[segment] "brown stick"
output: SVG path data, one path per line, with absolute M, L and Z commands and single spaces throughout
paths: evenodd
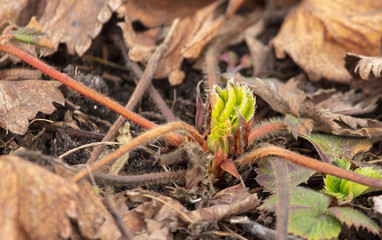
M 330 164 L 319 161 L 315 159 L 298 154 L 280 147 L 274 146 L 269 146 L 267 147 L 259 148 L 248 154 L 240 158 L 235 162 L 237 167 L 241 167 L 249 165 L 266 156 L 275 155 L 297 164 L 317 171 L 335 176 L 355 182 L 368 186 L 373 187 L 378 189 L 382 189 L 382 180 L 361 175 L 335 166 Z
M 124 176 L 113 176 L 113 175 L 94 173 L 94 177 L 97 181 L 97 183 L 101 183 L 108 184 L 114 186 L 133 186 L 138 187 L 144 185 L 158 184 L 158 183 L 162 184 L 169 183 L 181 183 L 185 181 L 185 172 L 161 172 L 159 173 L 152 173 L 140 175 Z
M 168 44 L 175 29 L 179 22 L 179 19 L 176 19 L 172 25 L 163 43 L 158 47 L 150 58 L 146 67 L 145 71 L 141 74 L 139 83 L 137 85 L 126 106 L 126 109 L 133 110 L 138 102 L 142 97 L 147 88 L 151 85 L 150 89 L 154 89 L 155 93 L 151 90 L 150 95 L 154 94 L 156 100 L 158 100 L 159 93 L 152 87 L 151 82 L 154 75 L 157 69 L 158 64 L 161 58 L 168 48 Z M 118 130 L 123 124 L 126 120 L 120 116 L 114 123 L 102 141 L 110 141 L 116 134 Z M 95 161 L 104 149 L 104 146 L 100 145 L 95 148 L 92 153 L 89 159 L 88 158 L 88 163 L 91 163 Z
M 130 151 L 134 148 L 140 145 L 144 144 L 153 139 L 167 133 L 178 130 L 183 130 L 189 133 L 194 139 L 197 142 L 203 147 L 204 142 L 202 138 L 195 128 L 183 122 L 173 122 L 175 123 L 170 123 L 166 125 L 160 126 L 154 129 L 148 131 L 135 138 L 128 143 L 122 146 L 114 152 L 108 155 L 99 161 L 95 162 L 89 169 L 85 169 L 76 174 L 72 179 L 72 181 L 76 182 L 87 176 L 90 173 L 95 171 L 106 164 L 110 163 L 117 158 Z

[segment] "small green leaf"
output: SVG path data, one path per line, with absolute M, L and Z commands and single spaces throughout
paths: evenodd
M 351 137 L 343 137 L 325 134 L 312 134 L 309 136 L 305 135 L 301 136 L 313 144 L 316 150 L 319 154 L 322 160 L 327 163 L 331 163 L 337 159 L 344 158 L 342 157 L 347 157 L 351 159 L 356 153 L 369 151 L 372 145 L 368 139 Z
M 345 203 L 351 202 L 355 198 L 365 193 L 374 191 L 378 190 L 367 186 L 357 183 L 344 179 L 339 178 L 328 174 L 324 180 L 325 186 L 324 193 L 331 196 L 336 197 L 340 202 Z M 369 167 L 359 168 L 354 171 L 355 173 L 366 176 L 371 177 L 382 179 L 382 175 L 380 170 L 375 170 Z M 350 161 L 343 159 L 337 159 L 336 162 L 338 166 L 344 169 L 349 170 L 351 165 Z
M 381 229 L 372 219 L 357 210 L 351 208 L 345 207 L 331 207 L 333 208 L 329 208 L 327 212 L 332 215 L 336 218 L 342 223 L 346 224 L 348 227 L 353 226 L 357 229 L 361 227 L 362 227 L 375 234 L 376 234 L 380 233 Z
M 33 44 L 39 46 L 48 48 L 53 50 L 55 48 L 54 47 L 49 38 L 47 34 L 43 31 L 41 27 L 37 22 L 35 17 L 32 17 L 30 21 L 27 26 L 23 27 L 11 32 L 13 34 L 14 38 L 21 42 L 23 42 L 29 44 Z
M 326 211 L 330 203 L 330 198 L 318 192 L 299 187 L 290 188 L 290 210 L 288 226 L 288 231 L 296 235 L 309 239 L 328 239 L 337 238 L 341 231 L 341 226 L 339 221 L 333 216 L 326 213 Z M 277 198 L 277 193 L 268 198 L 260 208 L 261 209 L 274 212 L 276 208 Z

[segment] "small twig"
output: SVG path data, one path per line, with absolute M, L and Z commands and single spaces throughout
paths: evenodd
M 157 48 L 150 58 L 146 67 L 146 70 L 139 76 L 140 80 L 137 85 L 126 106 L 126 109 L 133 110 L 138 102 L 142 97 L 144 93 L 147 89 L 149 87 L 155 91 L 151 90 L 150 95 L 153 95 L 155 97 L 154 102 L 156 102 L 155 100 L 161 99 L 159 93 L 152 87 L 151 82 L 154 75 L 157 69 L 158 64 L 161 58 L 168 48 L 168 44 L 174 31 L 179 23 L 179 19 L 176 19 L 173 23 L 163 43 L 159 46 Z M 126 119 L 119 117 L 112 126 L 102 141 L 110 141 L 115 135 L 118 130 L 122 125 Z M 88 158 L 88 163 L 94 162 L 102 152 L 103 147 L 101 146 L 94 149 L 89 159 Z M 120 48 L 122 49 L 126 46 L 120 40 Z M 126 54 L 125 59 L 129 59 L 126 52 L 124 55 Z M 139 67 L 138 65 L 139 70 L 141 71 Z M 124 53 L 124 51 L 121 52 Z
M 108 155 L 99 161 L 95 162 L 90 168 L 92 172 L 109 163 L 126 153 L 140 145 L 144 144 L 153 139 L 167 133 L 178 130 L 182 130 L 188 132 L 194 139 L 198 143 L 203 146 L 204 142 L 202 138 L 195 128 L 183 122 L 173 122 L 175 123 L 170 123 L 145 132 L 139 136 L 133 139 L 128 143 L 122 146 L 114 152 Z M 86 170 L 82 170 L 73 177 L 72 181 L 76 182 L 87 176 L 90 173 Z
M 134 186 L 151 185 L 160 184 L 177 183 L 181 183 L 185 181 L 185 172 L 168 172 L 154 173 L 138 175 L 126 176 L 115 176 L 106 174 L 94 173 L 94 177 L 97 181 L 99 183 L 107 184 L 115 186 Z
M 382 180 L 374 178 L 361 175 L 335 166 L 330 164 L 319 161 L 315 159 L 298 154 L 280 147 L 274 146 L 268 146 L 257 149 L 250 153 L 236 160 L 235 164 L 239 167 L 243 167 L 251 164 L 264 157 L 274 155 L 278 156 L 297 164 L 323 173 L 328 174 L 342 178 L 365 185 L 379 189 L 382 189 Z
M 47 131 L 52 132 L 62 131 L 67 133 L 73 136 L 77 137 L 81 137 L 90 139 L 95 140 L 101 140 L 105 135 L 101 133 L 92 132 L 79 129 L 75 129 L 66 127 L 63 127 L 51 124 L 47 124 L 39 121 L 35 122 L 32 122 L 34 123 L 30 126 L 33 128 L 45 128 Z
M 230 223 L 237 224 L 243 226 L 245 230 L 246 230 L 257 238 L 266 240 L 273 239 L 277 239 L 276 236 L 276 232 L 273 230 L 253 221 L 246 216 L 244 217 L 233 217 L 230 219 Z M 296 240 L 300 239 L 300 238 L 290 235 L 289 234 L 287 240 Z

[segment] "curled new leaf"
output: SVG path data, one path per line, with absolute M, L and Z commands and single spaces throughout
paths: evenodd
M 371 192 L 377 189 L 357 183 L 330 175 L 329 175 L 324 179 L 325 187 L 324 192 L 328 195 L 335 197 L 341 202 L 346 203 L 351 201 L 355 198 L 365 193 Z M 369 167 L 359 168 L 353 171 L 358 174 L 370 177 L 378 178 L 382 179 L 382 174 L 380 170 L 375 170 Z M 348 160 L 344 159 L 337 159 L 336 162 L 338 166 L 344 169 L 349 170 L 351 166 L 351 164 Z
M 255 99 L 250 89 L 245 85 L 240 85 L 236 84 L 232 81 L 229 81 L 226 89 L 222 90 L 219 86 L 215 86 L 213 97 L 215 101 L 211 116 L 211 132 L 208 138 L 208 148 L 212 153 L 216 153 L 221 148 L 225 153 L 229 154 L 234 147 L 240 133 L 240 114 L 246 121 L 246 125 L 253 116 L 255 107 Z

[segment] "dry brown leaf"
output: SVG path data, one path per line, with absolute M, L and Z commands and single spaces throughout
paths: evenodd
M 180 202 L 169 197 L 164 196 L 154 192 L 138 189 L 125 192 L 131 201 L 138 202 L 144 202 L 132 210 L 125 212 L 123 219 L 128 229 L 134 234 L 136 239 L 151 239 L 157 236 L 161 236 L 167 239 L 172 239 L 172 233 L 179 229 L 183 229 L 189 225 L 191 226 L 207 224 L 217 221 L 227 217 L 247 212 L 256 208 L 260 204 L 256 195 L 248 193 L 248 189 L 243 188 L 240 184 L 223 190 L 216 195 L 210 202 L 213 206 L 192 211 L 187 210 Z
M 22 18 L 23 9 L 26 7 L 29 1 L 27 0 L 1 0 L 0 3 L 1 7 L 0 12 L 0 25 L 4 22 L 9 21 L 15 23 L 19 23 L 20 25 L 20 18 Z M 28 22 L 26 21 L 25 20 L 24 24 Z
M 55 48 L 61 43 L 65 43 L 70 54 L 76 53 L 81 56 L 87 51 L 91 44 L 92 40 L 99 34 L 104 23 L 108 21 L 113 13 L 121 4 L 121 0 L 112 0 L 106 1 L 98 0 L 76 1 L 71 0 L 59 1 L 15 1 L 1 0 L 0 4 L 2 7 L 0 11 L 0 22 L 9 20 L 21 26 L 26 24 L 32 16 L 36 16 L 41 27 L 50 37 Z
M 39 111 L 46 114 L 51 114 L 56 109 L 53 104 L 53 101 L 63 105 L 65 102 L 64 95 L 56 88 L 62 84 L 55 81 L 31 80 L 26 80 L 24 81 L 0 81 L 0 92 L 1 96 L 0 101 L 0 126 L 5 129 L 17 134 L 25 134 L 29 125 L 29 120 L 33 119 Z
M 272 43 L 275 48 L 277 57 L 283 58 L 289 55 L 308 75 L 311 80 L 316 81 L 326 77 L 329 81 L 344 82 L 349 82 L 350 76 L 343 65 L 343 57 L 347 51 L 371 56 L 380 55 L 382 26 L 382 2 L 370 0 L 365 1 L 359 0 L 322 0 L 324 1 L 304 0 L 297 9 L 289 14 L 285 20 L 278 35 L 275 38 Z
M 121 233 L 114 223 L 113 219 L 91 189 L 89 184 L 81 184 L 81 187 L 74 183 L 42 168 L 18 157 L 10 156 L 0 156 L 0 167 L 1 175 L 0 188 L 2 189 L 0 197 L 0 204 L 2 208 L 0 215 L 0 236 L 9 240 L 36 239 L 67 239 L 78 234 L 83 237 L 89 239 L 117 239 L 121 237 Z
M 117 10 L 119 14 L 125 16 L 125 22 L 120 24 L 126 45 L 130 48 L 129 57 L 134 61 L 138 61 L 146 64 L 149 58 L 168 30 L 166 27 L 150 29 L 144 32 L 139 33 L 135 32 L 132 26 L 132 21 L 136 19 L 139 20 L 148 27 L 152 27 L 164 24 L 169 24 L 177 17 L 181 18 L 169 44 L 169 48 L 160 61 L 154 78 L 164 78 L 169 77 L 170 84 L 175 85 L 182 83 L 185 74 L 179 69 L 184 58 L 194 59 L 198 57 L 203 49 L 216 35 L 219 29 L 233 14 L 238 8 L 242 4 L 243 0 L 230 0 L 226 8 L 221 11 L 222 2 L 218 1 L 206 1 L 180 2 L 174 5 L 172 1 L 153 1 L 143 4 L 138 1 L 129 1 Z M 155 13 L 150 14 L 154 9 Z
M 38 21 L 44 30 L 50 37 L 56 48 L 59 43 L 65 43 L 70 54 L 77 53 L 80 57 L 87 51 L 91 44 L 92 40 L 99 34 L 104 23 L 108 21 L 113 13 L 121 4 L 121 0 L 110 0 L 108 1 L 98 0 L 78 1 L 68 0 L 63 1 L 42 1 L 40 6 L 43 10 L 40 16 L 35 13 L 38 17 Z
M 313 94 L 306 94 L 301 90 L 295 87 L 295 82 L 290 80 L 288 83 L 283 83 L 275 79 L 268 79 L 262 80 L 258 78 L 247 78 L 235 76 L 235 81 L 246 82 L 256 95 L 260 96 L 264 100 L 270 105 L 272 109 L 284 114 L 291 114 L 296 117 L 305 118 L 313 120 L 314 130 L 318 130 L 339 135 L 365 137 L 382 137 L 382 122 L 371 119 L 354 117 L 349 115 L 365 114 L 371 112 L 375 109 L 379 96 L 365 97 L 360 94 L 354 94 L 353 90 L 345 93 L 335 92 L 332 90 L 320 90 Z M 227 78 L 233 77 L 232 74 L 223 74 Z
M 382 74 L 382 57 L 372 57 L 360 55 L 352 53 L 347 53 L 345 57 L 345 66 L 353 77 L 356 79 L 369 80 L 381 80 Z

